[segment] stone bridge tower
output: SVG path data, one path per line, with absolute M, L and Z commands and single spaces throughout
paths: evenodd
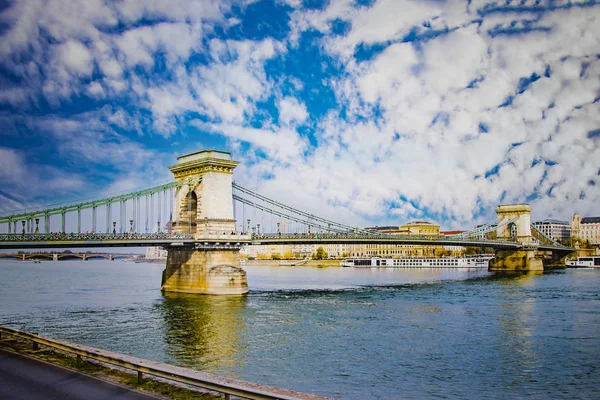
M 531 222 L 530 218 L 531 208 L 528 204 L 504 204 L 497 207 L 496 212 L 498 220 L 497 238 L 504 239 L 512 239 L 524 245 L 532 245 L 534 242 L 531 230 Z M 516 218 L 516 220 L 507 224 L 506 222 Z
M 241 244 L 249 241 L 249 237 L 236 234 L 232 195 L 232 173 L 238 162 L 231 160 L 230 153 L 216 150 L 205 150 L 178 157 L 176 165 L 169 167 L 176 180 L 183 184 L 175 191 L 172 230 L 178 233 L 193 234 L 196 241 L 195 248 L 178 247 L 173 245 L 168 248 L 167 262 L 163 275 L 161 287 L 162 291 L 206 294 L 244 294 L 248 292 L 246 272 L 239 267 L 239 253 Z
M 532 235 L 530 218 L 531 208 L 528 204 L 506 204 L 499 205 L 496 211 L 498 218 L 497 238 L 515 241 L 522 245 L 521 249 L 509 250 L 498 250 L 495 255 L 494 259 L 490 261 L 490 270 L 514 271 L 543 270 L 543 263 L 541 259 L 536 256 L 536 249 L 537 245 L 534 240 Z
M 222 234 L 229 234 L 235 231 L 235 224 L 232 199 L 232 173 L 238 162 L 231 160 L 230 153 L 216 150 L 205 150 L 177 157 L 178 162 L 169 168 L 176 180 L 185 183 L 175 191 L 174 207 L 173 230 L 178 233 L 191 233 L 198 237 Z

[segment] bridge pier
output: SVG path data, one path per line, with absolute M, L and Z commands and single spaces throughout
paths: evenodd
M 171 246 L 168 250 L 167 260 L 161 286 L 162 291 L 204 294 L 235 295 L 246 294 L 248 290 L 246 272 L 239 267 L 239 253 L 242 243 L 250 239 L 235 234 L 236 226 L 232 201 L 232 173 L 238 162 L 231 160 L 230 153 L 213 150 L 206 150 L 177 157 L 177 163 L 169 168 L 174 175 L 175 180 L 183 183 L 176 191 L 174 196 L 172 229 L 178 233 L 193 234 L 197 242 L 194 249 Z M 220 244 L 224 238 L 227 244 Z
M 57 253 L 53 253 L 52 255 L 53 257 L 53 261 L 57 261 L 59 260 L 58 255 Z
M 246 272 L 241 268 L 237 267 L 239 263 L 239 247 L 218 249 L 211 248 L 197 249 L 168 249 L 166 266 L 162 276 L 161 290 L 171 292 L 222 295 L 240 295 L 248 293 L 248 286 Z
M 489 271 L 543 271 L 544 269 L 542 259 L 536 256 L 536 250 L 497 250 L 494 259 L 490 260 L 489 267 Z

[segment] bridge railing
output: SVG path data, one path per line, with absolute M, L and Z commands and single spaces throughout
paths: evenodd
M 8 241 L 12 242 L 17 241 L 83 241 L 106 240 L 146 240 L 151 239 L 155 240 L 166 239 L 181 240 L 194 238 L 192 234 L 179 234 L 157 233 L 126 233 L 122 234 L 100 233 L 52 233 L 48 234 L 0 234 L 0 241 Z
M 287 400 L 326 400 L 327 398 L 319 396 L 282 389 L 218 376 L 203 372 L 152 361 L 99 349 L 49 338 L 18 330 L 0 326 L 0 336 L 10 336 L 33 342 L 33 346 L 35 350 L 41 345 L 89 359 L 134 371 L 138 373 L 138 383 L 141 383 L 144 374 L 157 377 L 171 381 L 203 388 L 225 394 L 225 398 L 229 399 L 231 395 L 248 399 L 274 400 L 278 399 Z
M 370 233 L 325 233 L 320 232 L 316 233 L 270 233 L 252 234 L 252 240 L 289 239 L 289 240 L 306 239 L 352 239 L 395 240 L 411 240 L 456 243 L 472 242 L 474 243 L 489 242 L 490 244 L 497 243 L 516 243 L 508 239 L 493 239 L 465 238 L 452 236 L 436 235 L 398 235 Z

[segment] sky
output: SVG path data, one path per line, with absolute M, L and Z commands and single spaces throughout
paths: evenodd
M 576 212 L 586 217 L 600 214 L 600 1 L 534 1 L 276 0 L 171 1 L 131 0 L 110 1 L 94 0 L 0 0 L 0 213 L 74 200 L 97 198 L 162 184 L 173 179 L 168 169 L 180 154 L 210 148 L 229 150 L 240 163 L 233 177 L 237 183 L 284 203 L 352 226 L 395 225 L 418 219 L 438 222 L 446 229 L 468 228 L 477 223 L 494 220 L 498 203 L 529 202 L 533 220 L 552 218 L 567 220 Z

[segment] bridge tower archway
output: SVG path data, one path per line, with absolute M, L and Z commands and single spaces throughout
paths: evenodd
M 194 190 L 190 190 L 186 195 L 182 197 L 183 203 L 178 220 L 179 222 L 179 232 L 188 234 L 192 233 L 196 233 L 197 228 L 198 212 L 198 196 Z
M 498 227 L 496 231 L 497 238 L 516 241 L 524 245 L 533 244 L 533 239 L 531 231 L 531 219 L 530 221 L 531 207 L 527 204 L 504 204 L 497 207 L 496 212 L 498 219 Z

